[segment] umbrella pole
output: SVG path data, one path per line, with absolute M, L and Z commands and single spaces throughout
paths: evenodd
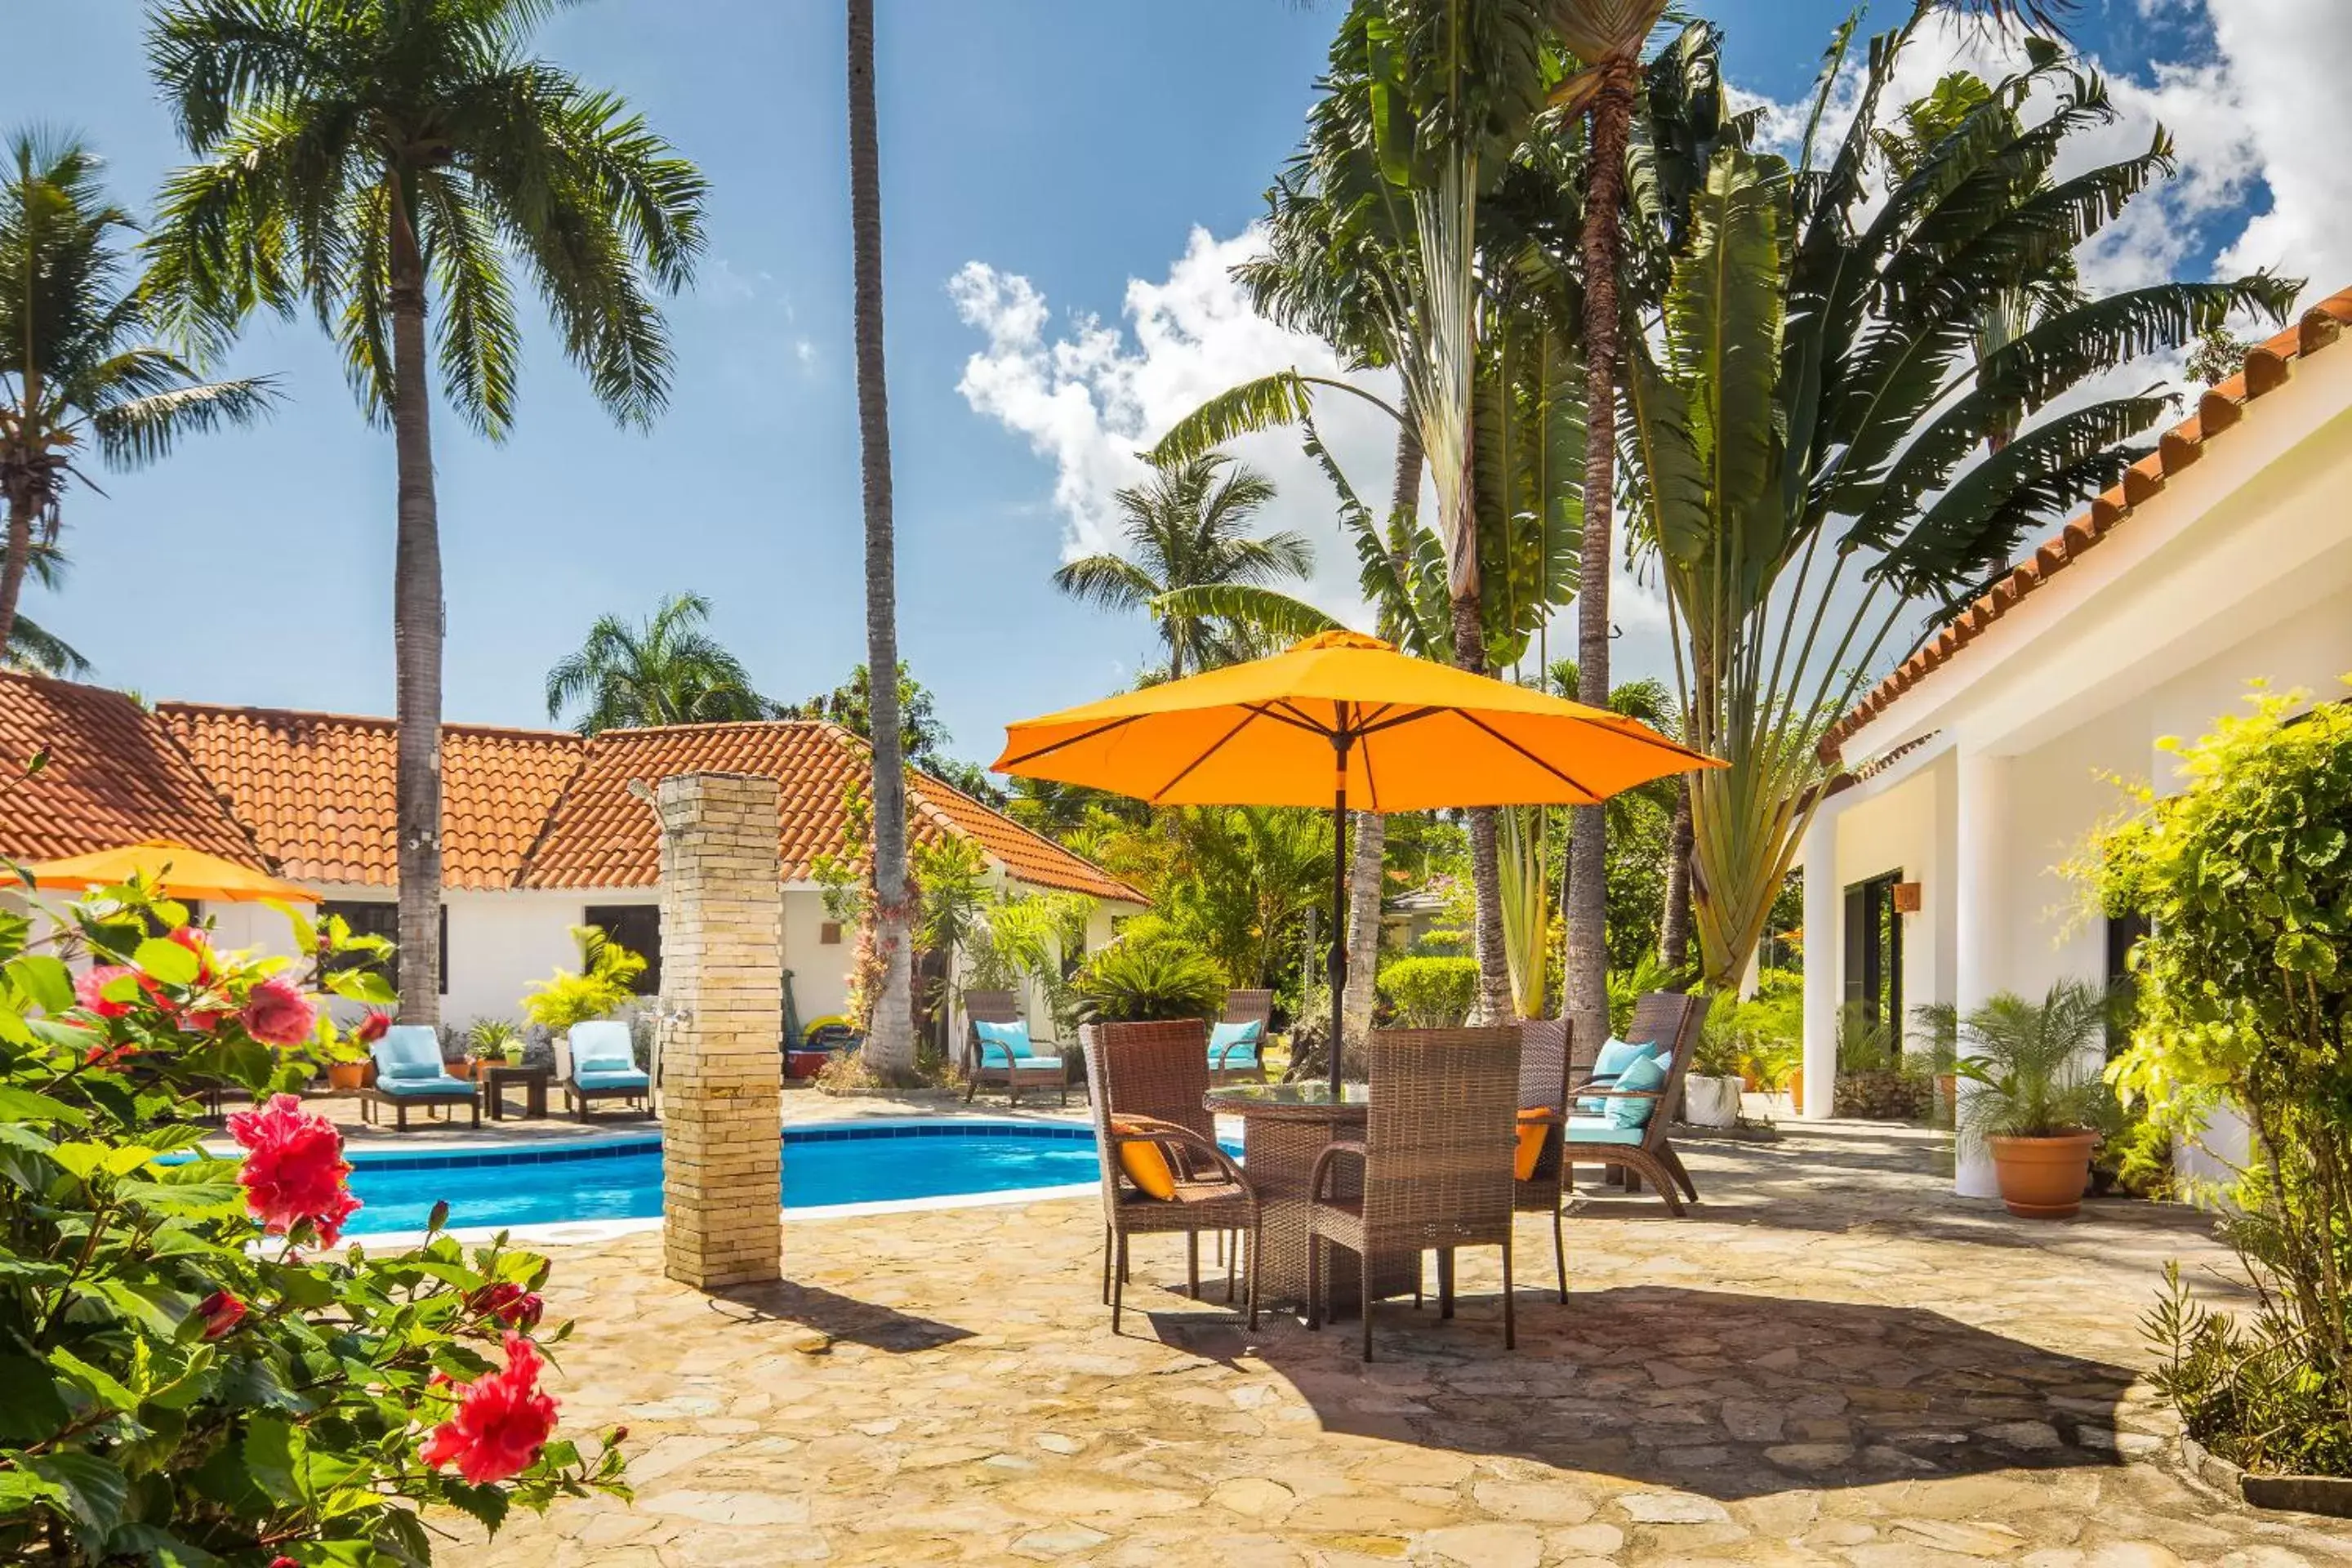
M 1334 857 L 1332 936 L 1328 960 L 1330 992 L 1329 1082 L 1335 1100 L 1340 1091 L 1344 1039 L 1342 1032 L 1343 995 L 1347 976 L 1348 928 L 1347 755 L 1353 738 L 1343 729 L 1333 740 L 1337 766 L 1333 805 Z

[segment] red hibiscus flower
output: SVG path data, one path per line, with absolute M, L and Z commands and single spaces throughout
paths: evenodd
M 247 1030 L 258 1041 L 282 1047 L 299 1047 L 311 1037 L 316 1025 L 316 1008 L 294 984 L 281 976 L 273 976 L 256 985 L 249 994 L 240 1017 Z
M 306 1220 L 315 1227 L 320 1246 L 331 1247 L 339 1241 L 341 1225 L 362 1205 L 344 1184 L 351 1167 L 343 1158 L 341 1136 L 326 1116 L 304 1110 L 296 1095 L 283 1093 L 274 1096 L 265 1109 L 236 1112 L 227 1118 L 228 1131 L 247 1152 L 237 1180 L 246 1187 L 248 1208 L 271 1235 L 289 1234 Z
M 247 1313 L 247 1305 L 238 1298 L 225 1289 L 211 1294 L 199 1303 L 195 1310 L 204 1322 L 202 1337 L 207 1341 L 216 1340 L 234 1331 Z
M 486 1315 L 507 1328 L 528 1331 L 536 1327 L 543 1314 L 543 1303 L 539 1295 L 512 1281 L 499 1281 L 482 1288 L 468 1295 L 466 1304 L 469 1311 Z
M 101 1044 L 91 1047 L 84 1057 L 85 1065 L 111 1068 L 120 1066 L 125 1058 L 142 1054 L 136 1045 L 126 1043 L 110 1046 Z
M 77 999 L 83 1007 L 105 1018 L 122 1017 L 132 1010 L 131 1002 L 109 1000 L 102 994 L 105 988 L 114 981 L 124 976 L 136 975 L 137 972 L 129 966 L 113 964 L 95 965 L 77 978 L 75 984 Z
M 536 1387 L 541 1361 L 533 1343 L 520 1333 L 509 1332 L 504 1340 L 508 1363 L 504 1370 L 486 1374 L 464 1387 L 456 1414 L 433 1430 L 420 1448 L 420 1458 L 436 1468 L 454 1462 L 465 1481 L 476 1484 L 509 1479 L 532 1464 L 553 1429 L 557 1404 Z
M 352 1037 L 356 1043 L 364 1046 L 371 1045 L 384 1036 L 393 1022 L 388 1014 L 372 1010 L 352 1028 Z

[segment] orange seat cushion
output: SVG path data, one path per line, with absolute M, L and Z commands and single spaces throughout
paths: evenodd
M 1121 1168 L 1132 1183 L 1148 1196 L 1160 1201 L 1172 1200 L 1175 1193 L 1175 1176 L 1165 1153 L 1156 1142 L 1121 1142 L 1118 1151 Z M 1114 1135 L 1122 1135 L 1139 1131 L 1133 1123 L 1114 1121 L 1111 1125 Z
M 1525 1182 L 1533 1178 L 1552 1126 L 1553 1112 L 1545 1108 L 1524 1109 L 1519 1112 L 1514 1168 L 1515 1180 Z

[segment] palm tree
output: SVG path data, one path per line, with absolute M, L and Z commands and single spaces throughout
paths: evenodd
M 550 671 L 545 687 L 548 717 L 557 720 L 567 707 L 581 709 L 574 728 L 584 736 L 608 729 L 759 720 L 775 716 L 777 706 L 758 695 L 741 661 L 704 630 L 711 605 L 702 595 L 680 594 L 663 601 L 650 617 L 634 628 L 616 616 L 604 615 L 593 625 L 581 648 L 560 660 Z
M 511 427 L 522 337 L 512 289 L 517 269 L 541 296 L 572 359 L 616 421 L 644 428 L 667 403 L 671 353 L 650 289 L 682 289 L 702 244 L 703 177 L 617 99 L 525 52 L 531 28 L 551 8 L 541 0 L 160 0 L 148 32 L 150 65 L 195 163 L 166 181 L 151 281 L 184 332 L 221 339 L 258 305 L 289 317 L 305 301 L 342 348 L 350 379 L 370 422 L 392 427 L 397 471 L 394 600 L 398 730 L 396 807 L 401 973 L 436 973 L 441 884 L 439 742 L 443 632 L 441 551 L 433 467 L 428 359 L 437 353 L 444 394 L 476 431 L 497 441 Z M 437 1022 L 436 988 L 412 985 L 400 998 L 404 1022 Z
M 90 482 L 75 466 L 89 450 L 110 468 L 132 468 L 166 455 L 181 436 L 255 421 L 268 409 L 274 395 L 266 377 L 206 383 L 184 359 L 150 341 L 154 322 L 148 302 L 126 277 L 125 238 L 137 231 L 130 214 L 107 201 L 99 180 L 100 159 L 78 142 L 24 132 L 12 139 L 5 184 L 0 184 L 0 493 L 6 504 L 5 554 L 0 554 L 0 647 L 9 657 L 56 671 L 83 668 L 79 655 L 18 618 L 18 604 L 27 574 L 51 581 L 64 496 L 74 478 Z
M 895 618 L 895 545 L 885 355 L 882 232 L 875 85 L 873 0 L 847 0 L 848 98 L 853 246 L 855 340 L 865 528 L 867 669 L 889 671 L 900 668 Z M 914 1067 L 911 963 L 913 902 L 908 874 L 904 766 L 898 684 L 885 679 L 871 689 L 874 920 L 875 950 L 882 961 L 882 980 L 863 1053 L 870 1067 L 887 1078 L 906 1077 Z
M 1161 607 L 1161 596 L 1179 590 L 1234 584 L 1265 585 L 1282 579 L 1306 580 L 1312 573 L 1312 546 L 1302 535 L 1286 531 L 1261 539 L 1245 532 L 1249 521 L 1276 495 L 1271 480 L 1218 452 L 1160 465 L 1148 484 L 1123 489 L 1115 495 L 1130 554 L 1099 553 L 1067 562 L 1054 573 L 1055 585 L 1077 599 L 1105 608 L 1148 611 L 1158 620 L 1170 679 L 1234 660 L 1238 652 L 1233 634 L 1211 616 Z
M 20 610 L 14 618 L 5 645 L 0 647 L 0 668 L 48 676 L 79 678 L 89 674 L 91 662 L 76 648 L 36 623 Z M 31 548 L 26 577 L 52 592 L 62 583 L 68 561 L 58 545 L 36 538 Z
M 1675 626 L 1679 697 L 1693 743 L 1731 764 L 1693 778 L 1694 917 L 1710 988 L 1738 984 L 1837 758 L 1819 743 L 1861 690 L 1987 584 L 1986 562 L 2002 561 L 2145 453 L 2132 440 L 2169 412 L 2169 399 L 2152 394 L 2078 400 L 2067 395 L 2146 353 L 2186 345 L 2239 313 L 2284 318 L 2300 285 L 2263 274 L 2209 283 L 2163 283 L 2094 298 L 2069 282 L 2072 255 L 2173 163 L 2164 135 L 2138 155 L 2052 181 L 2070 135 L 2115 118 L 2101 82 L 2045 44 L 1920 149 L 1911 176 L 1882 182 L 1876 107 L 1918 25 L 1918 17 L 1872 43 L 1855 120 L 1824 164 L 1720 151 L 1693 203 L 1692 244 L 1673 268 L 1655 356 L 1647 340 L 1626 343 L 1632 479 L 1642 546 L 1657 553 Z M 1987 348 L 1979 331 L 1988 311 L 2021 287 L 2038 305 L 2022 332 Z M 2038 120 L 2024 111 L 2045 90 L 2054 105 Z

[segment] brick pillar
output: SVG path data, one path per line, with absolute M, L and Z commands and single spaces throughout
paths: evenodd
M 663 960 L 661 1047 L 665 1157 L 665 1273 L 703 1289 L 778 1279 L 781 1268 L 781 1163 L 782 901 L 777 784 L 767 777 L 700 773 L 664 779 L 656 793 L 662 826 L 661 906 Z

